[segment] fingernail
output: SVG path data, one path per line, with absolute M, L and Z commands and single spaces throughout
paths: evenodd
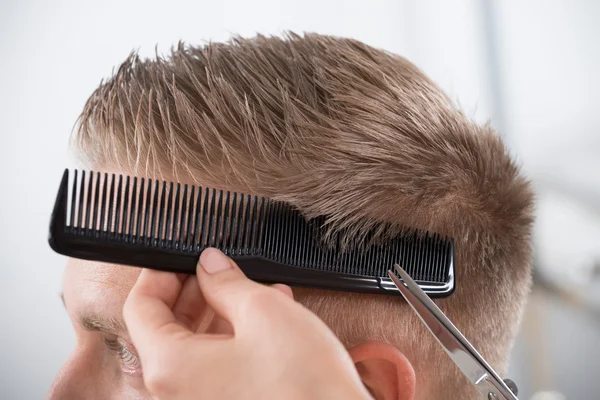
M 202 254 L 200 258 L 200 263 L 206 272 L 210 274 L 215 274 L 225 270 L 231 268 L 231 263 L 228 257 L 219 250 L 215 248 L 210 248 L 205 250 Z

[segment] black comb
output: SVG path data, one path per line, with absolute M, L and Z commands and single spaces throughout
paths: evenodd
M 216 247 L 234 259 L 249 278 L 262 283 L 281 283 L 297 286 L 368 293 L 400 294 L 386 273 L 396 262 L 401 265 L 426 293 L 433 297 L 446 297 L 455 290 L 453 239 L 429 234 L 413 234 L 366 247 L 342 250 L 342 246 L 325 246 L 319 238 L 325 217 L 308 220 L 296 209 L 285 203 L 260 197 L 148 179 L 96 172 L 74 171 L 72 185 L 69 185 L 69 171 L 65 169 L 51 218 L 49 238 L 50 247 L 58 253 L 76 258 L 176 272 L 194 274 L 199 255 L 206 247 Z

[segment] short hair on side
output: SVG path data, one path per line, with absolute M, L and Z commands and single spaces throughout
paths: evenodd
M 505 372 L 509 353 L 520 323 L 531 282 L 531 230 L 533 218 L 533 190 L 490 124 L 478 125 L 465 116 L 447 96 L 413 64 L 401 57 L 351 39 L 319 35 L 289 33 L 281 37 L 232 38 L 228 43 L 212 43 L 197 47 L 179 43 L 168 56 L 143 59 L 133 52 L 108 80 L 102 82 L 88 100 L 79 119 L 73 139 L 76 151 L 89 167 L 110 168 L 153 177 L 173 176 L 176 180 L 241 190 L 294 204 L 308 217 L 326 214 L 331 233 L 342 232 L 349 238 L 362 237 L 375 229 L 379 238 L 393 236 L 407 229 L 420 229 L 451 236 L 455 239 L 457 289 L 451 297 L 437 301 L 441 308 L 499 373 Z M 476 398 L 476 394 L 403 300 L 384 296 L 300 289 L 296 297 L 325 321 L 348 347 L 366 340 L 380 340 L 395 344 L 413 363 L 417 377 L 417 398 L 449 398 L 442 393 L 460 393 L 460 399 Z

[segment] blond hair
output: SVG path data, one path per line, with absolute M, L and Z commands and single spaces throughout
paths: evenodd
M 132 53 L 111 78 L 100 85 L 87 102 L 78 123 L 74 144 L 89 166 L 117 169 L 140 175 L 159 177 L 166 175 L 211 186 L 241 190 L 292 203 L 308 216 L 326 215 L 330 230 L 359 236 L 374 229 L 382 236 L 395 235 L 406 227 L 422 229 L 454 237 L 456 246 L 457 291 L 438 304 L 498 371 L 503 374 L 530 286 L 531 231 L 533 193 L 499 138 L 489 125 L 479 126 L 467 118 L 434 83 L 406 59 L 352 40 L 312 34 L 301 36 L 290 34 L 283 38 L 258 36 L 251 39 L 236 38 L 227 43 L 212 43 L 202 47 L 178 45 L 167 58 L 143 59 Z M 417 370 L 417 398 L 439 398 L 453 389 L 462 400 L 475 394 L 410 309 L 397 298 L 313 290 L 296 290 L 299 299 L 328 323 L 348 347 L 365 340 L 380 340 L 396 344 L 408 357 Z

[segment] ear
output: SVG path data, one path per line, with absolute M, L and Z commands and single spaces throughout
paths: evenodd
M 369 341 L 358 345 L 348 351 L 353 360 L 364 384 L 371 394 L 377 400 L 410 400 L 414 398 L 416 380 L 415 373 L 413 368 L 410 362 L 403 353 L 394 346 L 380 342 Z

